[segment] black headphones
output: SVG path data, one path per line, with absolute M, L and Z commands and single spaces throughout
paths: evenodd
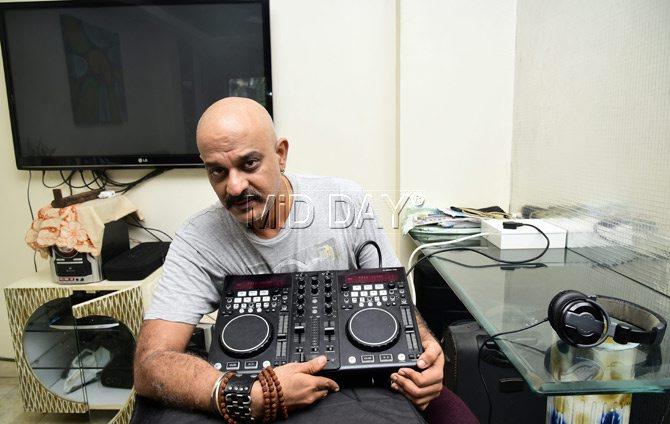
M 660 344 L 664 336 L 667 324 L 665 319 L 653 311 L 631 302 L 616 298 L 604 296 L 588 296 L 578 291 L 572 290 L 566 290 L 558 293 L 551 301 L 548 308 L 548 320 L 560 339 L 572 346 L 583 348 L 589 348 L 601 344 L 610 335 L 616 343 L 625 344 L 631 342 L 656 346 Z M 622 323 L 611 322 L 610 317 L 623 321 Z M 633 328 L 625 323 L 631 324 L 639 329 Z

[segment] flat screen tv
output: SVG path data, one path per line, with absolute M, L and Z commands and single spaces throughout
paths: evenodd
M 213 102 L 224 97 L 237 96 L 253 98 L 262 104 L 272 113 L 272 89 L 268 0 L 237 1 L 179 0 L 133 1 L 88 1 L 5 3 L 0 6 L 0 36 L 17 168 L 38 170 L 143 167 L 192 167 L 201 166 L 195 143 L 195 131 L 199 116 Z

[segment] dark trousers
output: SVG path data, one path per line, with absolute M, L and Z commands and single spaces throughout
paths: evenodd
M 367 387 L 363 388 L 344 388 L 339 392 L 330 394 L 324 399 L 308 408 L 291 413 L 288 421 L 292 424 L 315 424 L 346 423 L 359 424 L 364 423 L 377 424 L 403 424 L 426 423 L 426 419 L 409 401 L 399 394 L 383 388 Z M 198 411 L 178 409 L 138 395 L 131 424 L 161 424 L 168 423 L 191 424 L 221 424 L 221 417 Z M 440 396 L 429 405 L 425 414 L 430 424 L 474 424 L 479 422 L 459 398 L 445 388 Z

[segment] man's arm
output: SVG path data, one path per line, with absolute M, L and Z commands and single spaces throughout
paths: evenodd
M 135 389 L 139 394 L 164 401 L 179 407 L 211 411 L 210 400 L 213 387 L 221 373 L 204 360 L 185 353 L 194 325 L 158 320 L 145 320 L 139 335 L 134 367 Z M 293 410 L 307 406 L 325 397 L 330 392 L 339 390 L 338 384 L 327 378 L 313 375 L 325 367 L 327 360 L 322 356 L 303 363 L 290 363 L 274 369 L 282 386 L 287 408 Z M 252 415 L 256 418 L 261 418 L 263 414 L 263 396 L 260 384 L 257 380 L 252 387 Z
M 143 396 L 162 400 L 176 406 L 192 409 L 209 410 L 211 391 L 220 373 L 205 361 L 195 356 L 184 353 L 193 332 L 194 325 L 161 320 L 145 320 L 138 339 L 134 367 L 134 385 L 137 392 Z

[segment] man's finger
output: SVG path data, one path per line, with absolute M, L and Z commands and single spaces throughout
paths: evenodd
M 442 354 L 442 350 L 438 343 L 432 338 L 423 343 L 424 351 L 417 361 L 417 366 L 422 369 L 430 367 L 437 359 Z
M 398 372 L 400 375 L 408 378 L 412 380 L 418 387 L 423 387 L 439 383 L 441 383 L 442 379 L 441 370 L 432 368 L 427 369 L 422 372 L 418 372 L 412 369 L 408 368 L 401 368 Z
M 430 386 L 427 388 L 421 388 L 415 385 L 413 381 L 405 377 L 399 375 L 395 375 L 394 383 L 395 383 L 403 389 L 403 391 L 414 399 L 420 398 L 428 396 L 432 393 L 432 389 Z
M 334 392 L 339 391 L 339 387 L 336 382 L 330 379 L 324 377 L 316 376 L 312 377 L 316 388 L 319 390 L 325 390 Z
M 327 358 L 323 355 L 303 363 L 298 363 L 297 371 L 308 374 L 314 374 L 318 372 L 324 368 L 327 362 Z

